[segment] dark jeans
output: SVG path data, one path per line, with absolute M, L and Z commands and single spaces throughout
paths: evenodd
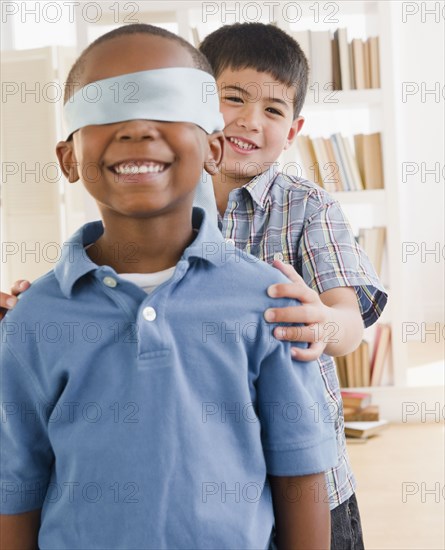
M 360 516 L 357 501 L 354 493 L 349 499 L 341 504 L 331 511 L 331 550 L 364 550 L 364 546 L 363 539 Z M 269 550 L 277 550 L 273 535 Z
M 338 506 L 331 511 L 331 550 L 364 550 L 363 536 L 359 511 L 356 497 L 354 493 L 349 499 Z

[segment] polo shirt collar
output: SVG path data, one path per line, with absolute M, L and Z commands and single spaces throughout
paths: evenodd
M 211 221 L 208 215 L 201 207 L 193 207 L 192 223 L 193 229 L 198 229 L 198 233 L 195 239 L 184 251 L 182 258 L 188 260 L 192 258 L 202 259 L 219 267 L 224 261 L 224 254 L 222 254 L 222 247 L 229 247 L 230 245 L 226 243 L 220 231 Z
M 54 269 L 55 276 L 63 293 L 67 298 L 71 297 L 73 287 L 80 278 L 89 273 L 96 270 L 100 267 L 90 259 L 84 248 L 97 241 L 104 231 L 101 220 L 84 224 L 63 246 L 61 257 Z M 218 266 L 223 263 L 223 254 L 221 254 L 221 246 L 226 244 L 218 228 L 214 227 L 203 209 L 194 206 L 192 217 L 192 225 L 194 229 L 198 230 L 198 234 L 190 246 L 185 249 L 182 258 L 189 261 L 193 258 L 198 258 Z
M 248 191 L 252 198 L 264 210 L 270 189 L 279 171 L 277 164 L 273 163 L 266 171 L 256 176 L 242 187 Z
M 66 297 L 70 298 L 73 286 L 79 279 L 88 273 L 97 269 L 98 267 L 89 257 L 85 250 L 85 246 L 93 243 L 98 240 L 103 233 L 104 229 L 101 221 L 94 221 L 86 224 L 74 233 L 70 239 L 63 244 L 61 257 L 54 269 L 54 273 L 57 280 L 63 293 Z

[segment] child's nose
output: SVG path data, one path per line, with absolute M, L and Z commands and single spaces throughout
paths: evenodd
M 155 122 L 148 120 L 136 119 L 138 120 L 131 120 L 123 122 L 116 133 L 116 139 L 121 141 L 124 140 L 133 140 L 137 141 L 145 139 L 152 140 L 159 138 L 159 130 Z
M 253 106 L 248 106 L 248 108 L 242 110 L 237 120 L 237 124 L 241 127 L 245 128 L 249 131 L 259 131 L 261 127 L 261 114 L 260 109 Z

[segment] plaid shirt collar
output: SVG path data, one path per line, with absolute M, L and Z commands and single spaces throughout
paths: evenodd
M 266 171 L 256 176 L 242 187 L 248 192 L 255 203 L 263 209 L 265 209 L 267 203 L 270 198 L 269 192 L 272 185 L 279 172 L 279 168 L 277 163 L 273 163 Z

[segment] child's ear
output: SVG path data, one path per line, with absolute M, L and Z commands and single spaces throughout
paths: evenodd
M 56 146 L 56 152 L 59 164 L 63 173 L 70 183 L 73 183 L 79 180 L 78 164 L 75 157 L 74 149 L 73 145 L 73 141 L 60 141 Z
M 285 151 L 287 149 L 291 146 L 295 139 L 297 135 L 301 130 L 305 120 L 303 116 L 298 116 L 293 122 L 288 134 L 284 148 Z
M 209 151 L 206 160 L 204 164 L 204 169 L 211 175 L 215 175 L 218 171 L 223 159 L 224 149 L 225 145 L 225 141 L 224 136 L 222 132 L 216 132 L 206 137 L 208 138 Z

